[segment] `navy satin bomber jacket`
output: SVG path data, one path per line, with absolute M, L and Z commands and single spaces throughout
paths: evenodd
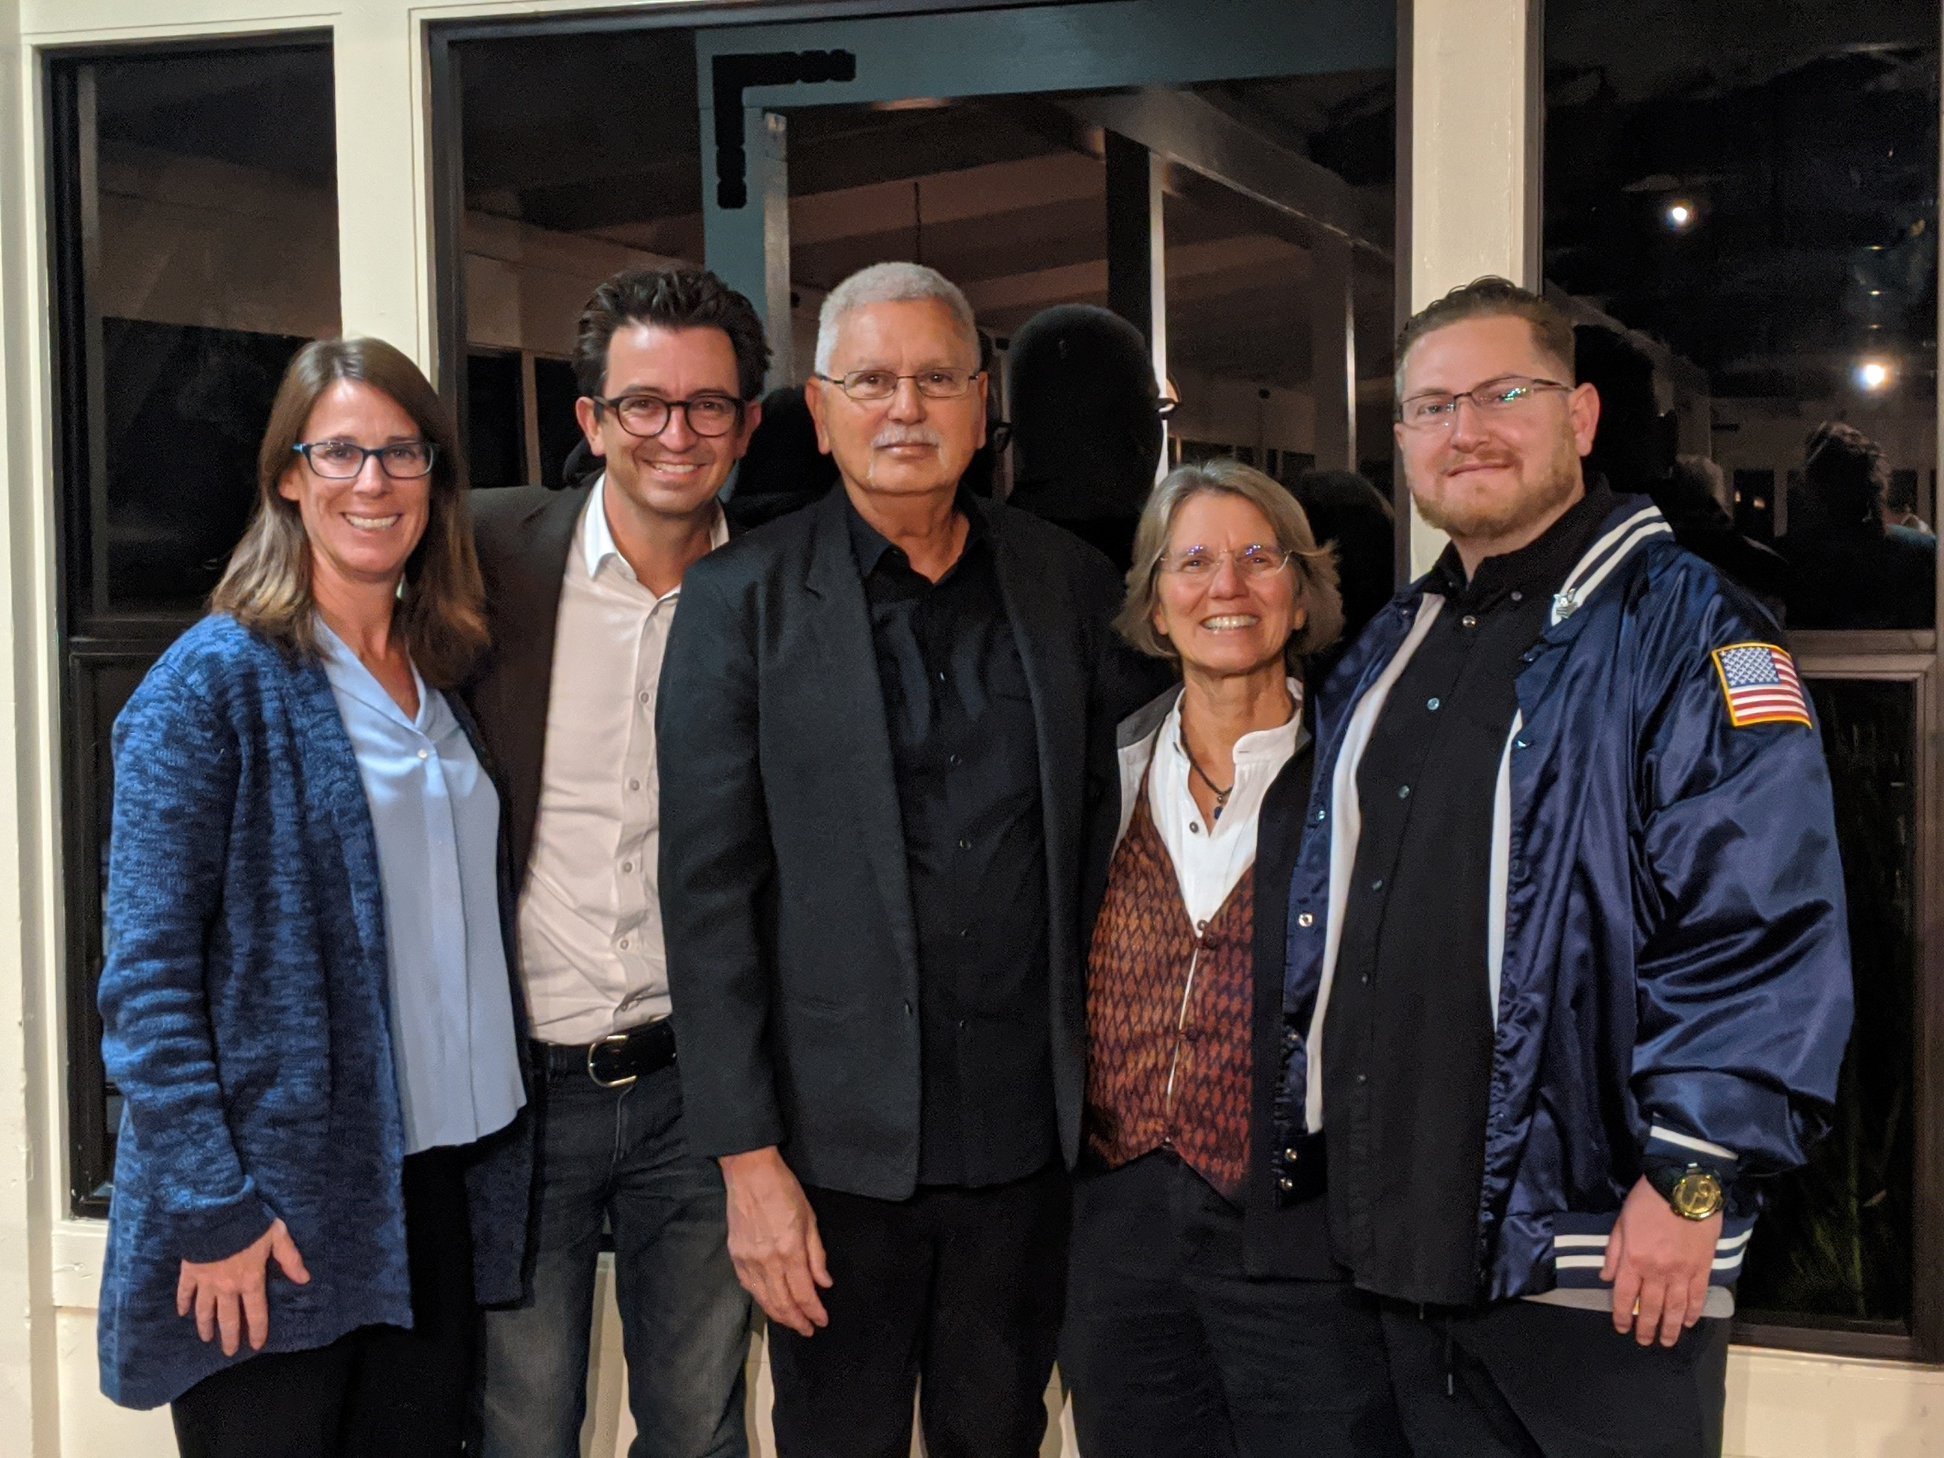
M 1606 1236 L 1649 1150 L 1755 1175 L 1797 1167 L 1827 1123 L 1853 1011 L 1844 890 L 1820 734 L 1807 722 L 1734 723 L 1715 649 L 1781 641 L 1767 613 L 1713 568 L 1676 545 L 1662 515 L 1643 497 L 1623 497 L 1555 602 L 1550 625 L 1522 660 L 1516 717 L 1497 779 L 1488 935 L 1495 1043 L 1480 1210 L 1478 1297 L 1489 1301 L 1571 1287 L 1596 1287 Z M 1283 1006 L 1293 1037 L 1277 1111 L 1286 1132 L 1325 1128 L 1321 1075 L 1337 926 L 1357 841 L 1355 764 L 1390 687 L 1444 601 L 1418 580 L 1376 617 L 1319 692 L 1317 773 L 1290 889 Z M 1716 1255 L 1715 1283 L 1733 1284 L 1753 1219 L 1729 1219 Z

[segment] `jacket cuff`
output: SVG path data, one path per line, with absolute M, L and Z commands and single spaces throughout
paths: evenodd
M 176 1216 L 172 1222 L 174 1253 L 179 1259 L 199 1264 L 222 1260 L 241 1252 L 263 1236 L 278 1217 L 252 1190 L 232 1202 Z
M 1732 1174 L 1740 1159 L 1734 1151 L 1713 1142 L 1655 1123 L 1642 1150 L 1644 1163 L 1667 1162 L 1691 1162 L 1713 1164 L 1724 1174 Z

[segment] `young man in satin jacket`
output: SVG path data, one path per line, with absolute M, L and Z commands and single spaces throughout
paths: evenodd
M 1284 1001 L 1290 1054 L 1278 1107 L 1291 1191 L 1325 1141 L 1333 1248 L 1360 1285 L 1382 1297 L 1391 1374 L 1413 1450 L 1446 1458 L 1480 1455 L 1698 1455 L 1719 1453 L 1731 1293 L 1755 1216 L 1757 1178 L 1797 1166 L 1826 1124 L 1852 1015 L 1848 939 L 1828 777 L 1809 699 L 1774 623 L 1752 599 L 1677 544 L 1646 497 L 1617 497 L 1580 469 L 1599 416 L 1596 392 L 1574 382 L 1571 324 L 1540 299 L 1499 279 L 1480 279 L 1410 320 L 1399 341 L 1397 439 L 1418 511 L 1452 537 L 1444 557 L 1375 619 L 1320 692 L 1316 786 L 1291 882 Z

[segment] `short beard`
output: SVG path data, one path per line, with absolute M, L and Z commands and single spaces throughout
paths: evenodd
M 1522 534 L 1536 524 L 1557 519 L 1582 485 L 1576 443 L 1568 435 L 1548 463 L 1534 490 L 1520 492 L 1506 500 L 1462 500 L 1448 504 L 1431 501 L 1412 493 L 1419 516 L 1430 526 L 1462 541 L 1494 542 Z

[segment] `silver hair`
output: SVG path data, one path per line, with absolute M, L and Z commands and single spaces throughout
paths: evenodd
M 1280 547 L 1292 553 L 1307 619 L 1284 647 L 1291 670 L 1299 672 L 1305 659 L 1330 647 L 1343 632 L 1344 619 L 1335 552 L 1330 545 L 1318 545 L 1305 512 L 1286 488 L 1263 473 L 1232 458 L 1219 458 L 1175 467 L 1152 491 L 1137 525 L 1125 599 L 1114 626 L 1131 646 L 1150 657 L 1179 660 L 1173 645 L 1154 627 L 1152 619 L 1159 592 L 1157 570 L 1178 512 L 1190 499 L 1203 494 L 1233 495 L 1253 505 L 1270 524 Z
M 976 368 L 981 351 L 974 313 L 962 290 L 935 270 L 913 262 L 893 261 L 870 265 L 845 278 L 827 295 L 820 309 L 814 363 L 817 374 L 828 374 L 839 325 L 846 315 L 861 307 L 884 303 L 935 301 L 945 305 L 965 334 Z

